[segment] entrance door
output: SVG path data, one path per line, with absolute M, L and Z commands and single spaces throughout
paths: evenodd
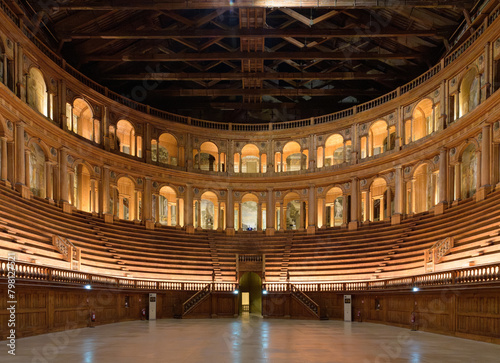
M 239 310 L 240 314 L 245 311 L 252 313 L 258 314 L 262 314 L 262 284 L 260 276 L 256 273 L 252 272 L 245 272 L 241 277 L 239 283 L 239 288 L 241 292 L 240 306 Z M 245 310 L 245 305 L 248 306 L 248 310 Z M 244 300 L 248 298 L 248 301 Z

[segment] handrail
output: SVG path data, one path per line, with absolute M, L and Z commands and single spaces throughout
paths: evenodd
M 116 102 L 135 110 L 155 116 L 165 120 L 205 128 L 220 130 L 249 132 L 282 130 L 315 125 L 333 121 L 351 116 L 359 112 L 363 112 L 386 103 L 401 95 L 406 93 L 432 78 L 453 62 L 473 44 L 498 17 L 500 13 L 500 7 L 496 8 L 475 31 L 460 47 L 422 75 L 395 90 L 375 99 L 339 112 L 305 119 L 274 123 L 266 123 L 250 125 L 246 124 L 235 124 L 197 119 L 175 114 L 145 105 L 111 91 L 81 73 L 66 63 L 64 59 L 55 53 L 32 32 L 24 25 L 22 25 L 17 15 L 10 10 L 4 0 L 0 0 L 0 8 L 13 23 L 46 55 L 56 64 L 78 80 L 90 88 Z
M 206 284 L 203 288 L 196 292 L 196 293 L 183 303 L 183 315 L 187 314 L 190 310 L 194 308 L 200 301 L 204 299 L 204 297 L 210 294 L 210 288 L 211 284 Z
M 453 270 L 444 272 L 430 273 L 406 277 L 381 280 L 377 280 L 342 282 L 294 283 L 296 287 L 303 291 L 319 292 L 326 291 L 359 291 L 410 288 L 417 286 L 425 286 L 458 285 L 491 282 L 500 282 L 500 263 Z M 19 279 L 49 281 L 53 281 L 83 285 L 91 283 L 103 286 L 139 288 L 154 290 L 185 291 L 196 291 L 208 286 L 209 290 L 213 286 L 211 291 L 221 291 L 228 292 L 233 291 L 237 288 L 237 284 L 233 282 L 225 282 L 209 283 L 200 281 L 196 282 L 144 280 L 127 279 L 118 277 L 104 276 L 58 268 L 38 265 L 25 262 L 16 261 L 16 277 Z M 262 287 L 269 293 L 278 292 L 289 292 L 292 284 L 288 282 L 265 282 Z M 8 260 L 0 257 L 0 278 L 7 278 L 8 272 Z
M 453 237 L 448 237 L 441 240 L 439 240 L 429 249 L 424 252 L 424 259 L 427 271 L 429 272 L 433 272 L 436 264 L 440 263 L 445 255 L 449 253 L 454 246 L 454 241 Z
M 301 302 L 313 313 L 318 317 L 319 317 L 319 305 L 306 294 L 294 285 L 292 283 L 291 287 L 291 291 L 293 296 L 294 296 Z

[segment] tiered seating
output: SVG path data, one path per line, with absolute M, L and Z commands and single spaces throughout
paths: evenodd
M 273 236 L 267 236 L 262 232 L 239 232 L 230 237 L 221 232 L 211 231 L 199 231 L 194 234 L 186 234 L 184 230 L 168 227 L 147 230 L 143 225 L 115 220 L 114 224 L 107 224 L 100 218 L 84 212 L 65 214 L 57 207 L 37 198 L 27 200 L 11 189 L 0 186 L 0 228 L 1 256 L 5 257 L 8 251 L 18 252 L 22 259 L 56 267 L 69 268 L 69 264 L 52 244 L 52 235 L 67 237 L 75 246 L 81 249 L 81 270 L 98 274 L 149 279 L 196 281 L 211 281 L 213 272 L 217 281 L 235 281 L 236 254 L 265 254 L 266 281 L 284 281 L 289 273 L 292 281 L 322 281 L 371 279 L 375 275 L 381 278 L 408 276 L 425 273 L 424 251 L 432 247 L 439 239 L 454 237 L 455 247 L 434 267 L 436 271 L 464 267 L 471 263 L 486 264 L 500 257 L 500 191 L 493 192 L 483 201 L 466 200 L 439 216 L 429 212 L 409 217 L 400 224 L 394 226 L 387 222 L 377 222 L 361 226 L 357 231 L 335 228 L 318 230 L 315 235 L 298 232 L 277 233 Z

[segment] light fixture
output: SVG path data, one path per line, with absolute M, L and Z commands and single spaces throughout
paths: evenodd
M 419 290 L 419 288 L 417 287 L 413 287 L 412 291 L 414 292 L 418 292 Z
M 85 285 L 84 288 L 88 290 L 91 290 L 92 286 L 91 288 L 91 285 L 87 284 L 89 285 Z
M 238 288 L 237 290 L 236 288 L 233 292 L 234 294 L 238 294 L 239 292 Z
M 262 292 L 262 294 L 267 295 L 268 293 L 269 292 L 265 289 L 263 289 Z

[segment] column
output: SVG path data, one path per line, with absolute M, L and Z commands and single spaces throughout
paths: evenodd
M 438 189 L 439 189 L 438 203 L 446 203 L 447 199 L 447 174 L 448 170 L 447 161 L 447 155 L 448 153 L 446 148 L 440 149 L 439 164 Z
M 1 147 L 1 153 L 2 151 L 1 158 L 1 163 L 0 180 L 5 181 L 7 181 L 8 175 L 8 160 L 7 143 L 7 139 L 5 136 L 1 136 L 3 137 L 0 137 Z
M 133 219 L 136 220 L 140 220 L 139 215 L 139 193 L 141 193 L 137 190 L 134 191 L 134 197 L 133 195 L 134 201 L 134 214 Z
M 461 189 L 460 164 L 458 163 L 454 165 L 455 173 L 455 201 L 459 201 L 461 198 Z
M 119 219 L 124 219 L 124 210 L 123 205 L 124 207 L 124 201 L 123 203 L 124 196 L 120 193 L 119 192 L 118 199 L 118 215 Z
M 411 209 L 410 213 L 416 213 L 416 180 L 414 177 L 411 181 Z
M 90 180 L 91 184 L 91 206 L 90 211 L 93 213 L 97 212 L 97 208 L 96 199 L 97 201 L 96 194 L 96 182 L 95 178 Z
M 16 185 L 20 185 L 24 186 L 26 177 L 25 171 L 25 154 L 24 125 L 23 121 L 16 122 L 16 164 L 15 168 L 16 172 Z
M 392 191 L 390 187 L 388 185 L 387 190 L 387 214 L 386 214 L 384 219 L 391 218 L 392 214 Z
M 233 190 L 230 186 L 227 191 L 226 215 L 226 234 L 230 235 L 234 235 L 234 209 L 233 194 Z
M 326 198 L 325 198 L 323 199 L 322 200 L 322 208 L 323 212 L 322 217 L 322 228 L 326 228 L 327 226 L 327 215 L 326 210 L 327 212 L 326 202 Z
M 354 177 L 351 182 L 351 221 L 349 224 L 349 229 L 357 229 L 360 219 L 360 200 L 361 202 L 359 187 L 359 179 L 356 177 Z M 326 212 L 324 209 L 324 216 L 325 214 L 324 220 L 326 221 Z M 325 203 L 326 205 L 326 198 Z
M 176 227 L 180 227 L 180 198 L 177 197 L 176 200 Z
M 348 196 L 347 194 L 343 194 L 343 209 L 342 213 L 343 219 L 343 226 L 347 226 L 348 216 L 347 209 L 348 211 L 348 206 L 347 202 L 348 200 Z
M 286 230 L 286 226 L 285 224 L 286 220 L 285 215 L 286 211 L 286 207 L 284 205 L 282 200 L 280 203 L 280 230 Z
M 143 220 L 145 220 L 146 224 L 146 226 L 151 228 L 153 224 L 152 219 L 152 179 L 149 177 L 145 177 L 144 186 L 142 213 Z
M 198 213 L 197 218 L 197 229 L 202 229 L 201 224 L 201 199 L 197 201 L 197 209 Z
M 315 192 L 315 188 L 314 184 L 309 186 L 308 205 L 309 203 L 308 210 L 308 220 L 307 233 L 310 234 L 314 234 L 316 229 L 316 222 L 317 208 Z M 345 152 L 344 155 L 345 157 Z
M 102 199 L 102 213 L 106 215 L 111 213 L 109 209 L 110 193 L 110 171 L 108 166 L 105 166 L 101 169 L 103 170 L 102 183 L 102 192 L 100 196 Z
M 74 189 L 75 177 L 75 173 L 72 171 L 70 171 L 69 174 L 69 201 L 71 205 L 75 206 L 75 196 Z
M 448 82 L 445 78 L 442 82 L 442 84 L 440 90 L 440 107 L 441 115 L 439 115 L 439 129 L 443 130 L 444 129 L 446 128 L 447 120 L 448 107 L 447 103 L 448 99 L 447 95 L 448 93 Z
M 45 165 L 46 185 L 46 198 L 50 201 L 54 200 L 53 199 L 53 192 L 52 163 L 46 160 Z
M 268 188 L 267 191 L 267 196 L 266 217 L 266 235 L 273 235 L 275 230 L 275 209 L 274 192 L 273 188 Z
M 237 230 L 242 230 L 242 204 L 240 201 L 238 204 L 238 223 Z
M 403 214 L 403 185 L 402 166 L 400 165 L 395 167 L 395 185 L 394 208 L 394 213 L 395 215 L 399 215 Z
M 161 222 L 160 221 L 160 195 L 154 193 L 155 207 L 155 212 L 154 219 L 155 223 Z
M 60 179 L 60 202 L 64 203 L 68 203 L 68 196 L 69 194 L 68 189 L 68 185 L 67 162 L 67 148 L 64 147 L 60 149 L 59 158 L 59 163 L 60 167 L 59 168 L 60 176 L 59 181 Z M 108 171 L 109 173 L 109 168 Z M 109 183 L 109 178 L 108 181 Z
M 258 231 L 262 231 L 262 203 L 260 202 L 258 203 L 257 216 L 257 229 Z
M 25 149 L 25 179 L 25 184 L 28 189 L 32 188 L 31 187 L 30 180 L 30 156 L 31 152 L 29 149 Z
M 491 164 L 490 160 L 491 150 L 491 141 L 490 143 L 491 135 L 491 124 L 486 124 L 482 126 L 481 155 L 481 182 L 480 187 L 489 187 L 491 183 L 491 174 L 490 170 Z
M 193 233 L 194 229 L 193 222 L 193 191 L 192 184 L 187 182 L 186 187 L 186 188 L 184 208 L 185 222 L 186 230 L 188 233 Z

